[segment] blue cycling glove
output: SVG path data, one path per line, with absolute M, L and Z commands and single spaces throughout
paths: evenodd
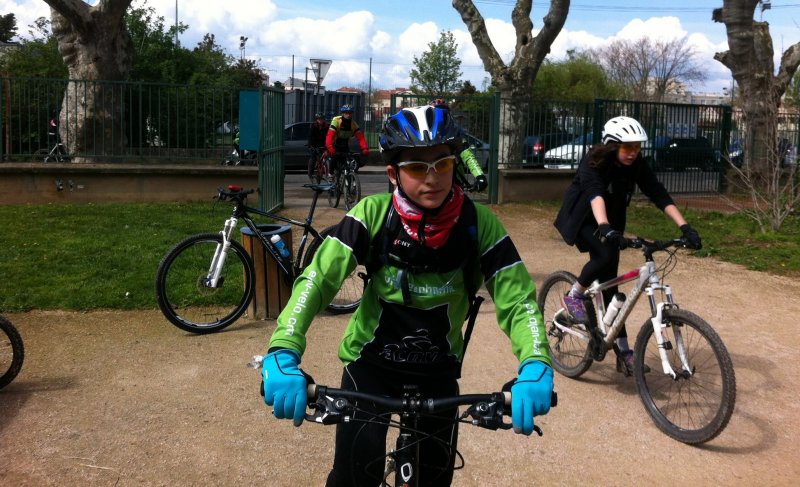
M 550 410 L 553 387 L 553 373 L 552 368 L 543 362 L 534 360 L 527 360 L 518 368 L 518 377 L 515 383 L 511 388 L 512 398 L 512 423 L 514 432 L 529 435 L 533 432 L 534 424 L 533 417 L 545 414 Z
M 264 383 L 264 400 L 267 405 L 274 406 L 273 415 L 279 419 L 293 419 L 294 425 L 299 426 L 304 420 L 307 403 L 307 382 L 305 377 L 299 369 L 300 357 L 295 351 L 287 349 L 281 349 L 265 355 L 262 365 L 262 375 Z

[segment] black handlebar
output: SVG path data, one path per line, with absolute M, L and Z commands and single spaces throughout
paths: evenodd
M 649 253 L 666 250 L 672 247 L 681 247 L 691 249 L 696 248 L 684 238 L 675 238 L 675 239 L 659 241 L 660 240 L 651 241 L 641 237 L 627 238 L 628 247 L 638 249 L 644 248 L 646 253 L 649 252 Z
M 512 424 L 503 422 L 503 416 L 511 416 L 511 391 L 477 394 L 467 394 L 447 397 L 431 398 L 424 398 L 416 394 L 408 394 L 402 398 L 391 397 L 350 390 L 332 388 L 315 384 L 308 384 L 307 394 L 309 408 L 313 410 L 313 414 L 306 414 L 305 420 L 327 425 L 350 421 L 355 409 L 354 401 L 366 401 L 372 403 L 390 413 L 405 414 L 414 414 L 431 413 L 459 406 L 470 406 L 462 415 L 462 419 L 470 417 L 473 425 L 493 430 L 512 428 Z M 557 394 L 552 392 L 551 407 L 557 406 Z M 535 425 L 535 429 L 541 437 L 542 431 Z

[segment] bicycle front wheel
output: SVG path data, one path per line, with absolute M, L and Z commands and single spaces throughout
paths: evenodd
M 663 312 L 663 336 L 669 343 L 665 348 L 670 365 L 677 374 L 677 378 L 664 374 L 660 355 L 651 320 L 647 321 L 638 334 L 635 349 L 634 376 L 638 391 L 645 408 L 661 431 L 679 441 L 690 444 L 696 444 L 708 441 L 719 435 L 729 422 L 734 408 L 736 392 L 735 377 L 732 362 L 726 348 L 717 333 L 704 320 L 693 313 L 684 310 L 670 309 Z M 647 364 L 651 371 L 645 374 L 643 364 Z
M 360 180 L 357 174 L 349 172 L 342 177 L 343 185 L 343 191 L 345 199 L 345 208 L 348 210 L 352 209 L 361 199 L 361 187 Z
M 580 324 L 572 325 L 565 321 L 559 323 L 562 327 L 556 326 L 556 318 L 564 308 L 563 297 L 572 287 L 577 278 L 571 273 L 564 271 L 558 271 L 547 277 L 539 291 L 537 303 L 544 319 L 553 367 L 557 371 L 564 376 L 572 378 L 578 377 L 587 371 L 593 362 L 590 351 L 589 343 L 589 334 L 585 325 Z M 587 313 L 592 311 L 587 308 Z
M 341 287 L 327 308 L 331 312 L 335 314 L 347 313 L 355 310 L 360 303 L 363 294 L 364 286 L 364 282 L 360 275 L 366 273 L 366 267 L 358 264 L 343 282 Z M 335 226 L 331 226 L 320 232 L 320 238 L 315 238 L 309 246 L 303 260 L 303 269 L 309 265 L 325 238 L 333 232 Z
M 15 327 L 4 317 L 0 315 L 0 389 L 6 386 L 17 376 L 21 369 L 24 358 L 24 348 L 22 339 Z
M 223 239 L 220 234 L 201 234 L 188 237 L 170 250 L 159 265 L 156 277 L 156 294 L 159 307 L 166 318 L 177 327 L 193 333 L 201 334 L 219 331 L 231 324 L 245 312 L 254 292 L 254 267 L 251 259 L 242 246 L 237 241 L 231 241 L 217 285 L 212 288 L 207 278 L 212 261 L 218 246 L 222 245 Z
M 328 192 L 328 200 L 330 208 L 337 208 L 339 204 L 341 196 L 341 189 L 343 185 L 343 181 L 342 174 L 338 171 L 333 172 L 333 181 L 335 184 L 333 188 Z

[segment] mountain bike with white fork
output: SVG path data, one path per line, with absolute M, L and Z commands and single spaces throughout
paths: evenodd
M 637 238 L 628 240 L 628 247 L 641 249 L 645 261 L 643 265 L 606 282 L 595 282 L 586 290 L 588 323 L 576 323 L 565 309 L 563 298 L 578 278 L 568 271 L 558 271 L 548 276 L 539 290 L 538 304 L 544 317 L 554 370 L 568 377 L 577 378 L 588 370 L 593 361 L 602 361 L 611 349 L 632 309 L 643 294 L 647 295 L 652 315 L 640 329 L 635 343 L 633 373 L 639 395 L 646 410 L 662 432 L 684 443 L 697 444 L 711 440 L 721 433 L 728 423 L 734 410 L 736 387 L 733 365 L 729 354 L 720 337 L 708 323 L 696 314 L 680 308 L 674 298 L 672 288 L 662 281 L 677 264 L 677 248 L 692 248 L 684 238 L 662 241 L 652 241 Z M 632 281 L 634 285 L 628 294 L 617 293 L 606 309 L 602 290 Z M 657 267 L 652 255 L 657 252 L 666 252 L 669 257 Z

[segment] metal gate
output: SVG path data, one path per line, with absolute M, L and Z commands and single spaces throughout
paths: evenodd
M 283 138 L 284 104 L 284 89 L 262 88 L 259 90 L 260 100 L 258 114 L 260 139 L 258 164 L 259 168 L 259 204 L 261 209 L 268 211 L 274 211 L 284 205 L 284 142 Z

